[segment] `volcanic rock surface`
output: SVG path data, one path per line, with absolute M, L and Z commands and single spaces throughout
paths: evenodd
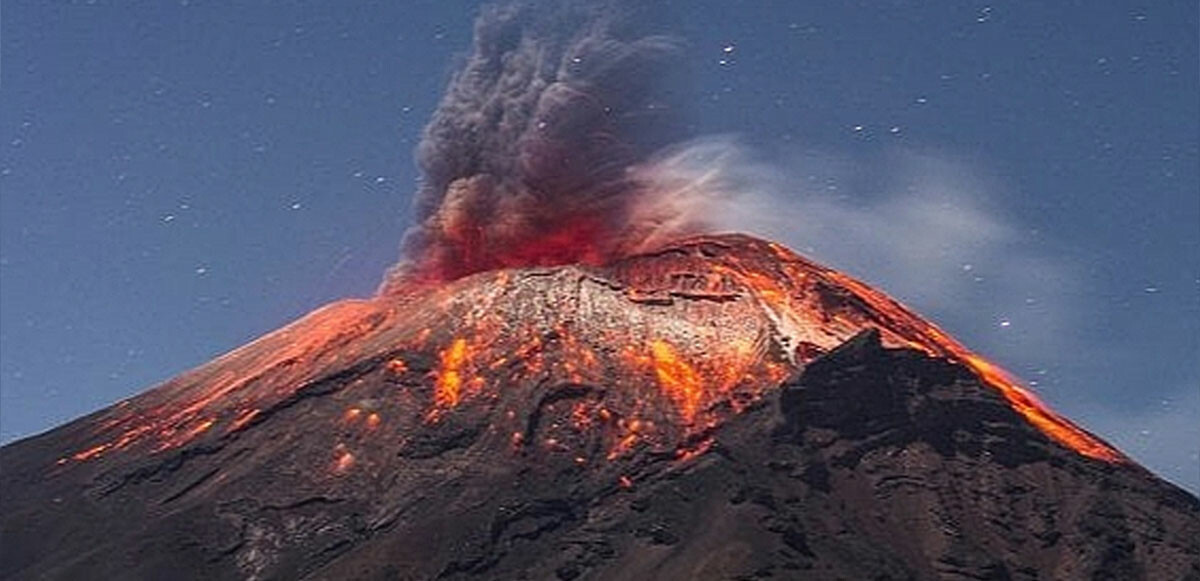
M 336 303 L 130 400 L 0 450 L 0 579 L 1200 579 L 1200 502 L 1041 405 L 1015 381 L 882 293 L 770 243 L 737 235 L 695 238 L 604 266 L 502 270 L 368 300 Z

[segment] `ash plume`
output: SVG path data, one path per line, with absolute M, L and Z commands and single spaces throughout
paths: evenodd
M 567 3 L 549 6 L 542 3 L 485 7 L 475 24 L 473 47 L 425 129 L 415 155 L 423 177 L 414 202 L 415 225 L 404 236 L 402 261 L 390 271 L 380 292 L 388 294 L 409 279 L 450 280 L 476 272 L 505 267 L 601 261 L 640 246 L 654 230 L 683 227 L 678 220 L 661 219 L 662 203 L 646 208 L 647 194 L 630 168 L 681 135 L 680 113 L 671 96 L 669 79 L 678 68 L 679 43 L 670 37 L 647 33 L 645 11 L 623 10 L 609 4 L 599 8 Z

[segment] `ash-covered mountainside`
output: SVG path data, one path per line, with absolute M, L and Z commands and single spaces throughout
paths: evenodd
M 0 448 L 0 579 L 1200 579 L 1200 503 L 1036 402 L 1010 378 L 898 304 L 862 284 L 768 243 L 739 235 L 691 239 L 600 267 L 554 267 L 488 272 L 441 286 L 332 305 L 144 394 L 39 436 Z

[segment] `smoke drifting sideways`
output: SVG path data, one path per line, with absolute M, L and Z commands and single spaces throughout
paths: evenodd
M 414 204 L 415 224 L 404 236 L 401 261 L 390 270 L 379 292 L 393 295 L 413 281 L 450 281 L 473 273 L 501 268 L 579 263 L 595 264 L 650 247 L 666 239 L 706 230 L 706 226 L 680 201 L 661 196 L 643 169 L 658 151 L 683 137 L 681 109 L 671 89 L 679 89 L 680 42 L 667 36 L 645 33 L 653 17 L 640 9 L 566 2 L 485 7 L 475 23 L 473 47 L 426 127 L 415 156 L 423 175 Z

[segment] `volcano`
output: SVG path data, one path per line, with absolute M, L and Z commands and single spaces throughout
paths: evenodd
M 1138 466 L 1109 445 L 1046 408 L 1010 377 L 879 291 L 768 242 L 738 234 L 687 239 L 605 264 L 502 269 L 366 300 L 338 302 L 134 398 L 46 433 L 0 448 L 3 579 L 933 579 L 1200 578 L 1200 501 Z
M 726 192 L 718 169 L 663 154 L 680 143 L 675 107 L 658 82 L 670 75 L 677 42 L 640 30 L 649 19 L 568 3 L 486 7 L 476 24 L 474 45 L 426 129 L 416 156 L 423 175 L 401 257 L 372 298 L 336 302 L 144 393 L 58 428 L 0 448 L 0 579 L 674 580 L 683 579 L 1200 579 L 1200 500 L 1148 472 L 1108 444 L 1040 403 L 1020 382 L 879 290 L 764 239 L 713 232 L 713 202 Z

